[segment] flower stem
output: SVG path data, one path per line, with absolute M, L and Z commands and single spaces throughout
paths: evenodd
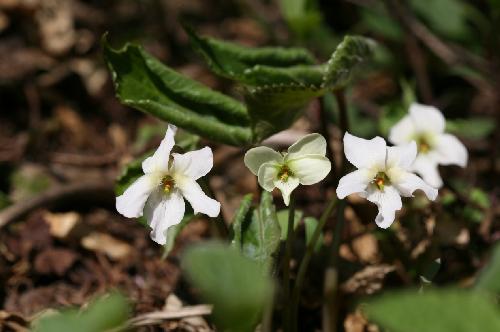
M 295 202 L 294 196 L 292 194 L 290 198 L 288 221 L 287 236 L 285 246 L 285 251 L 283 261 L 283 322 L 282 322 L 284 331 L 287 332 L 291 331 L 290 308 L 290 262 L 292 254 L 292 249 L 294 230 Z
M 324 284 L 324 295 L 325 301 L 323 305 L 323 331 L 328 332 L 336 332 L 337 328 L 338 305 L 337 301 L 338 279 L 339 251 L 344 225 L 344 212 L 346 204 L 344 200 L 340 200 L 337 209 L 337 216 L 331 246 L 328 252 L 330 256 L 327 267 L 325 271 Z M 339 112 L 339 124 L 342 138 L 347 131 L 349 127 L 347 110 L 344 89 L 334 91 L 337 101 Z M 347 166 L 344 151 L 341 151 L 338 163 L 339 171 L 335 181 L 338 183 L 340 179 L 346 172 Z
M 306 251 L 299 267 L 299 268 L 295 285 L 293 289 L 291 301 L 291 319 L 294 332 L 297 331 L 297 318 L 298 308 L 300 300 L 300 296 L 303 285 L 304 280 L 308 267 L 318 240 L 319 240 L 322 231 L 334 208 L 337 200 L 335 195 L 329 202 L 327 206 L 323 212 L 320 218 L 310 241 L 306 249 Z

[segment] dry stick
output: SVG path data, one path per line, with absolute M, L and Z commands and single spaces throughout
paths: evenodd
M 334 230 L 334 237 L 329 252 L 330 258 L 325 272 L 324 287 L 323 322 L 323 331 L 327 331 L 335 332 L 337 325 L 337 299 L 338 279 L 338 264 L 339 250 L 344 223 L 344 215 L 345 201 L 341 200 L 337 209 L 337 218 Z M 342 138 L 349 128 L 345 95 L 343 90 L 336 90 L 334 93 L 336 97 L 339 109 L 339 122 Z M 338 183 L 339 179 L 344 175 L 346 170 L 345 155 L 341 150 L 339 164 L 339 171 L 335 182 Z
M 31 199 L 25 200 L 6 208 L 0 212 L 0 229 L 8 223 L 24 217 L 28 214 L 36 209 L 43 207 L 52 207 L 63 203 L 69 201 L 107 201 L 111 202 L 114 196 L 113 184 L 106 181 L 92 181 L 83 183 L 71 184 L 62 186 L 51 189 Z
M 490 73 L 489 66 L 484 60 L 463 48 L 443 41 L 431 32 L 425 25 L 418 21 L 412 13 L 398 0 L 385 0 L 386 6 L 388 10 L 402 25 L 406 27 L 432 51 L 436 55 L 449 65 L 465 64 L 473 67 L 484 74 L 489 75 Z
M 290 320 L 291 316 L 290 297 L 290 261 L 292 254 L 292 248 L 294 229 L 295 201 L 294 197 L 292 194 L 290 198 L 287 235 L 285 246 L 285 255 L 283 261 L 283 301 L 284 305 L 283 310 L 283 322 L 282 322 L 284 331 L 287 332 L 291 331 L 291 327 L 292 323 Z

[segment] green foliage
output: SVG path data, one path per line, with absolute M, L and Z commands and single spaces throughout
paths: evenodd
M 277 212 L 277 216 L 278 222 L 280 226 L 281 232 L 280 239 L 281 241 L 285 241 L 287 237 L 288 227 L 289 210 L 288 209 L 284 209 Z M 294 219 L 294 231 L 297 229 L 303 216 L 303 212 L 300 210 L 295 210 Z
M 483 139 L 487 137 L 494 131 L 495 127 L 495 122 L 493 119 L 485 118 L 471 118 L 468 119 L 447 120 L 446 128 L 450 132 L 458 135 L 462 137 L 470 139 L 477 140 Z
M 500 331 L 500 316 L 494 303 L 488 298 L 479 293 L 454 289 L 446 290 L 428 290 L 422 293 L 417 291 L 408 291 L 397 293 L 389 293 L 370 303 L 366 308 L 369 318 L 392 332 L 440 332 L 444 331 L 465 332 L 475 331 L 488 332 Z
M 314 60 L 307 50 L 299 48 L 266 47 L 253 49 L 231 43 L 197 35 L 191 28 L 185 28 L 194 47 L 204 58 L 211 69 L 217 74 L 233 80 L 243 85 L 243 92 L 247 107 L 231 98 L 183 76 L 161 63 L 138 46 L 128 44 L 119 50 L 112 49 L 104 38 L 103 43 L 105 59 L 112 73 L 118 98 L 125 104 L 138 109 L 209 139 L 233 145 L 240 146 L 258 142 L 279 131 L 288 128 L 300 115 L 305 106 L 313 99 L 329 91 L 344 87 L 348 82 L 353 70 L 373 53 L 374 42 L 362 37 L 348 36 L 340 43 L 328 62 L 321 65 L 313 65 Z
M 104 296 L 96 300 L 83 310 L 78 310 L 70 309 L 57 314 L 44 316 L 33 323 L 33 330 L 36 332 L 65 332 L 69 331 L 76 332 L 100 332 L 109 331 L 123 326 L 128 318 L 130 312 L 130 308 L 126 299 L 120 295 L 116 293 Z
M 252 194 L 246 194 L 243 198 L 238 209 L 235 214 L 232 221 L 232 227 L 233 237 L 231 242 L 232 246 L 237 248 L 241 248 L 242 242 L 242 225 L 247 221 L 248 223 L 248 218 L 252 216 L 249 213 L 251 207 L 253 196 Z
M 305 218 L 304 219 L 305 230 L 306 246 L 307 244 L 308 246 L 311 241 L 319 221 L 316 218 L 312 217 L 307 217 Z M 319 238 L 315 246 L 314 251 L 317 252 L 320 250 L 324 240 L 323 237 L 323 233 L 321 233 Z
M 111 48 L 104 37 L 103 42 L 105 59 L 112 74 L 117 96 L 122 103 L 150 114 L 197 134 L 213 140 L 239 146 L 247 144 L 251 141 L 251 131 L 245 126 L 250 122 L 244 105 L 225 95 L 212 90 L 207 87 L 176 72 L 163 64 L 138 46 L 127 43 L 122 49 L 118 50 Z
M 492 251 L 492 253 L 489 264 L 481 271 L 477 279 L 475 286 L 476 289 L 484 290 L 493 293 L 500 294 L 500 244 L 497 244 Z
M 203 299 L 214 305 L 213 317 L 219 330 L 224 331 L 253 331 L 260 318 L 263 309 L 269 302 L 272 296 L 272 283 L 270 279 L 262 270 L 259 264 L 242 255 L 238 250 L 219 243 L 210 243 L 196 246 L 188 250 L 183 257 L 182 264 L 191 282 L 200 292 Z
M 316 0 L 280 0 L 280 9 L 291 30 L 302 39 L 318 29 L 322 22 L 322 14 L 316 9 Z
M 179 224 L 175 225 L 169 227 L 167 233 L 165 246 L 164 244 L 163 249 L 163 257 L 167 257 L 174 247 L 176 238 L 181 232 L 187 224 L 188 224 L 192 221 L 195 216 L 192 212 L 192 208 L 188 208 L 189 211 L 184 216 Z
M 314 58 L 308 51 L 302 48 L 294 48 L 272 47 L 252 48 L 241 46 L 237 44 L 203 36 L 199 36 L 192 28 L 185 26 L 185 29 L 195 50 L 202 56 L 211 70 L 218 75 L 241 82 L 249 84 L 257 84 L 256 75 L 248 76 L 248 71 L 252 69 L 256 66 L 266 66 L 272 68 L 283 68 L 314 63 Z
M 240 239 L 239 247 L 243 255 L 255 261 L 266 271 L 270 271 L 275 256 L 280 244 L 280 238 L 281 232 L 271 194 L 266 191 L 262 191 L 260 204 L 255 208 L 249 210 L 246 217 L 241 225 L 241 235 L 237 234 L 237 227 L 235 230 L 234 240 Z

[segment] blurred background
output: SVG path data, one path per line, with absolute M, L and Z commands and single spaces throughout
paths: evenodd
M 354 82 L 346 92 L 352 133 L 364 137 L 387 134 L 389 127 L 406 112 L 408 104 L 414 100 L 439 107 L 448 119 L 448 130 L 459 136 L 469 149 L 469 166 L 464 170 L 452 167 L 441 170 L 449 180 L 442 192 L 442 206 L 430 208 L 420 201 L 408 208 L 425 210 L 425 224 L 409 221 L 390 234 L 373 231 L 374 207 L 352 200 L 346 214 L 351 224 L 341 256 L 348 264 L 345 280 L 368 265 L 380 268 L 366 277 L 366 287 L 347 282 L 345 288 L 346 304 L 341 313 L 345 329 L 354 332 L 369 328 L 349 299 L 379 291 L 386 276 L 388 287 L 412 285 L 437 257 L 446 261 L 436 283 L 467 282 L 482 265 L 491 245 L 500 238 L 499 208 L 500 76 L 500 0 L 431 0 L 425 1 L 315 0 L 0 0 L 0 283 L 0 326 L 8 329 L 15 325 L 26 326 L 34 314 L 51 307 L 82 304 L 95 295 L 113 288 L 121 289 L 133 301 L 135 314 L 158 310 L 180 297 L 185 301 L 194 301 L 191 292 L 184 283 L 178 267 L 177 249 L 211 234 L 211 227 L 203 218 L 188 225 L 169 260 L 161 260 L 162 250 L 149 240 L 148 231 L 132 220 L 124 220 L 114 210 L 114 181 L 124 165 L 158 145 L 166 125 L 139 112 L 122 106 L 115 97 L 111 79 L 102 57 L 100 39 L 106 31 L 112 45 L 119 47 L 129 40 L 140 44 L 170 67 L 217 90 L 240 98 L 237 88 L 212 74 L 193 50 L 179 22 L 186 22 L 202 34 L 251 46 L 304 46 L 325 62 L 346 33 L 373 37 L 379 44 L 374 60 L 357 75 Z M 215 145 L 215 170 L 210 184 L 223 205 L 225 218 L 229 220 L 243 194 L 256 190 L 254 177 L 242 166 L 240 149 Z M 334 147 L 339 145 L 334 99 L 330 96 L 311 104 L 304 117 L 290 130 L 270 140 L 273 145 L 288 145 L 305 132 L 316 131 L 322 126 L 318 113 L 321 102 L 330 112 L 329 127 Z M 313 187 L 300 191 L 299 204 L 306 214 L 320 215 L 323 193 Z M 309 286 L 303 310 L 305 323 L 314 326 L 319 314 L 319 289 Z M 193 322 L 178 320 L 162 322 L 161 329 L 209 328 L 203 319 Z M 362 329 L 348 329 L 355 324 Z

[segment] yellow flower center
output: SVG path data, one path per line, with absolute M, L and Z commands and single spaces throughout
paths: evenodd
M 168 175 L 164 177 L 163 178 L 161 182 L 161 186 L 163 189 L 164 193 L 169 193 L 173 190 L 175 183 L 172 177 Z
M 293 176 L 293 174 L 289 168 L 287 167 L 289 166 L 283 165 L 285 166 L 281 166 L 277 176 L 282 182 L 287 182 L 288 178 L 291 176 Z
M 385 186 L 388 185 L 390 185 L 390 180 L 387 175 L 383 172 L 378 172 L 373 181 L 372 182 L 379 190 L 383 191 Z
M 431 145 L 425 137 L 419 137 L 417 140 L 417 142 L 418 152 L 423 154 L 428 153 L 431 149 L 432 148 Z

